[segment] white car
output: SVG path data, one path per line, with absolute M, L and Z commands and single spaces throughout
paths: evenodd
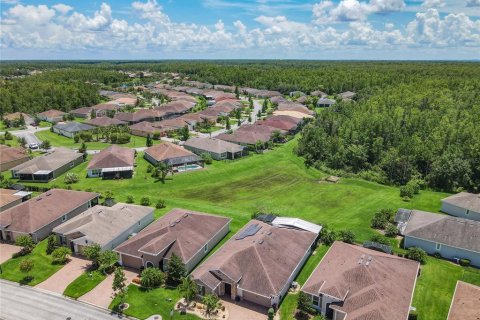
M 36 143 L 31 143 L 28 145 L 30 149 L 38 149 L 39 147 L 40 146 Z

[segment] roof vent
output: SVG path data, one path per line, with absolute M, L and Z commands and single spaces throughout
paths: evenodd
M 272 231 L 268 231 L 267 234 L 267 235 L 271 235 L 272 233 Z
M 45 194 L 47 195 L 45 196 L 51 196 L 53 194 L 50 192 Z
M 257 242 L 260 244 L 261 244 L 265 241 L 262 239 L 261 239 Z
M 37 197 L 36 200 L 37 201 L 43 200 L 42 199 L 41 197 Z
M 173 223 L 172 224 L 171 222 L 170 227 L 174 227 L 175 226 L 175 222 Z
M 183 217 L 186 218 L 190 215 L 189 214 L 188 212 L 184 214 Z
M 179 219 L 174 222 L 179 223 L 180 223 L 180 219 Z

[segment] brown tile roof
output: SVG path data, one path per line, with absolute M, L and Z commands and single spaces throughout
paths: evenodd
M 21 159 L 28 159 L 29 156 L 27 151 L 24 149 L 20 147 L 9 147 L 4 145 L 0 145 L 0 164 L 4 164 Z
M 84 122 L 84 123 L 99 127 L 115 126 L 119 125 L 123 125 L 128 124 L 125 122 L 115 118 L 105 117 L 95 117 L 97 118 L 90 119 Z
M 172 143 L 168 142 L 163 142 L 163 143 L 147 148 L 144 152 L 157 161 L 168 162 L 172 164 L 178 164 L 176 159 L 184 159 L 189 160 L 185 162 L 190 162 L 199 161 L 200 159 L 198 156 L 182 147 Z
M 0 188 L 0 208 L 13 202 L 18 200 L 19 199 L 23 198 L 23 196 L 15 194 L 18 192 L 17 190 L 7 189 Z
M 41 156 L 34 158 L 11 169 L 18 173 L 27 174 L 32 174 L 40 170 L 45 170 L 52 171 L 57 169 L 83 156 L 83 155 L 75 150 L 65 148 L 57 147 L 53 150 Z
M 477 221 L 422 211 L 416 210 L 412 210 L 410 217 L 403 232 L 403 235 L 418 238 L 445 245 L 480 253 L 480 243 L 479 239 L 480 231 L 480 221 Z
M 419 266 L 418 262 L 383 253 L 358 246 L 336 241 L 332 246 L 303 286 L 302 291 L 315 295 L 321 293 L 336 298 L 339 304 L 329 306 L 346 313 L 349 320 L 371 319 L 380 320 L 405 320 L 408 316 Z
M 442 198 L 442 202 L 448 203 L 456 206 L 461 208 L 468 209 L 468 210 L 480 213 L 480 194 L 476 194 L 465 192 L 461 192 L 443 199 Z
M 40 116 L 49 117 L 47 118 L 56 117 L 61 117 L 66 114 L 65 112 L 53 109 L 51 109 L 46 111 L 45 111 L 38 114 Z
M 455 292 L 453 297 L 448 316 L 448 320 L 480 320 L 480 287 L 472 284 L 466 283 L 462 281 L 457 281 Z
M 217 109 L 211 108 L 207 108 L 197 113 L 201 116 L 204 117 L 217 118 L 222 115 L 222 111 L 221 111 Z
M 15 113 L 11 113 L 3 115 L 3 119 L 6 119 L 11 121 L 15 120 L 20 119 L 20 116 L 22 116 L 25 118 L 23 119 L 30 118 L 30 116 L 28 114 L 19 112 L 13 112 Z
M 296 130 L 301 121 L 301 119 L 296 118 L 285 115 L 275 115 L 271 117 L 270 117 L 263 121 L 257 123 L 257 124 L 262 125 L 264 125 L 276 128 L 282 130 L 289 131 Z
M 152 134 L 156 132 L 160 132 L 160 129 L 155 127 L 154 127 L 152 123 L 147 121 L 143 121 L 129 126 L 129 129 L 132 131 L 139 131 L 144 132 L 150 134 Z
M 184 263 L 188 262 L 195 254 L 207 244 L 209 240 L 221 230 L 226 225 L 230 223 L 231 219 L 224 217 L 182 209 L 175 208 L 170 211 L 140 232 L 113 250 L 115 251 L 138 257 L 142 256 L 142 252 L 151 255 L 157 255 L 168 247 L 169 247 L 163 255 L 168 258 L 174 253 L 181 258 Z
M 193 108 L 194 104 L 190 102 L 182 100 L 178 100 L 180 101 L 173 101 L 155 108 L 155 109 L 165 113 L 166 114 L 171 114 L 184 113 L 188 111 Z
M 119 107 L 119 105 L 115 103 L 107 102 L 108 103 L 103 103 L 92 106 L 92 109 L 97 110 L 117 110 Z
M 188 124 L 187 123 L 184 119 L 179 117 L 180 118 L 176 118 L 159 121 L 160 122 L 155 123 L 155 127 L 161 128 L 164 129 L 179 129 L 184 127 Z
M 217 287 L 221 280 L 213 274 L 219 271 L 239 284 L 240 288 L 268 297 L 278 295 L 287 283 L 289 278 L 309 250 L 317 235 L 311 232 L 287 228 L 280 228 L 256 220 L 252 220 L 196 269 L 192 274 L 194 279 L 203 283 L 212 289 Z M 256 228 L 260 228 L 255 234 L 243 237 L 243 233 L 251 228 Z
M 14 207 L 8 209 L 0 214 L 0 225 L 10 231 L 28 233 L 32 233 L 52 222 L 85 203 L 98 197 L 98 193 L 57 189 L 53 189 Z
M 308 115 L 312 115 L 315 113 L 314 112 L 301 104 L 292 102 L 284 102 L 279 104 L 277 110 L 282 111 L 295 111 L 303 113 Z
M 215 122 L 217 118 L 217 116 L 202 115 L 203 114 L 197 113 L 189 113 L 178 117 L 187 121 L 201 122 L 205 119 L 211 122 Z
M 120 167 L 134 167 L 134 157 L 135 151 L 129 148 L 114 145 L 102 150 L 93 156 L 89 163 L 87 169 L 117 168 Z
M 190 147 L 208 152 L 211 152 L 219 154 L 227 152 L 235 153 L 243 151 L 243 147 L 239 146 L 239 145 L 218 139 L 214 138 L 210 138 L 192 137 L 184 143 L 184 147 Z
M 155 109 L 141 109 L 132 113 L 130 112 L 122 112 L 118 113 L 113 117 L 116 119 L 127 122 L 138 122 L 142 121 L 146 119 L 157 118 L 163 117 L 166 113 L 161 110 Z
M 288 116 L 299 119 L 309 118 L 313 118 L 313 115 L 309 115 L 302 112 L 294 111 L 287 111 L 289 110 L 283 111 L 279 111 L 277 110 L 272 114 L 277 115 L 283 115 Z
M 90 115 L 93 108 L 91 107 L 82 107 L 80 108 L 74 109 L 69 112 L 69 113 L 73 114 L 77 114 Z

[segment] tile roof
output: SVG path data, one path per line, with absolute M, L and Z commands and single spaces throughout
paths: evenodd
M 455 292 L 453 297 L 448 316 L 448 320 L 480 320 L 480 287 L 461 281 L 457 281 Z
M 58 147 L 53 150 L 41 156 L 34 158 L 11 169 L 12 170 L 17 171 L 17 173 L 26 174 L 32 174 L 40 170 L 45 170 L 52 171 L 57 169 L 83 156 L 84 155 L 75 150 Z
M 115 145 L 111 145 L 111 146 L 102 150 L 98 153 L 94 154 L 88 165 L 87 169 L 117 168 L 120 167 L 134 167 L 135 150 L 126 147 L 122 147 Z
M 120 106 L 116 103 L 109 101 L 111 102 L 103 103 L 92 106 L 92 109 L 97 110 L 117 110 L 119 107 Z
M 299 119 L 310 118 L 314 118 L 314 116 L 312 115 L 306 114 L 302 112 L 285 110 L 286 111 L 281 111 L 275 110 L 273 114 L 276 115 L 284 115 L 292 117 Z
M 5 114 L 3 115 L 3 119 L 6 119 L 11 121 L 19 119 L 22 115 L 26 121 L 26 118 L 30 118 L 30 116 L 28 114 L 19 112 L 15 112 L 13 113 Z
M 146 132 L 144 133 L 152 134 L 156 132 L 160 132 L 160 129 L 155 127 L 154 127 L 152 123 L 147 121 L 143 121 L 129 126 L 129 128 L 132 132 L 133 130 L 137 131 Z
M 79 108 L 71 110 L 70 111 L 69 113 L 74 114 L 79 114 L 90 115 L 93 108 L 91 107 L 83 107 Z
M 468 209 L 468 210 L 480 213 L 480 194 L 476 194 L 465 192 L 461 192 L 443 199 L 442 198 L 442 202 L 448 203 L 456 206 L 461 208 Z
M 0 214 L 0 225 L 8 230 L 13 231 L 27 233 L 32 233 L 61 217 L 65 214 L 84 204 L 89 201 L 99 197 L 97 193 L 78 191 L 59 189 L 52 189 L 38 196 L 6 210 Z
M 0 188 L 0 208 L 13 202 L 18 200 L 19 199 L 24 198 L 22 197 L 24 196 L 16 194 L 19 192 L 17 190 L 7 189 Z
M 302 291 L 315 295 L 321 293 L 336 298 L 339 304 L 331 304 L 330 307 L 346 313 L 349 320 L 403 320 L 407 319 L 420 263 L 414 261 L 383 253 L 358 246 L 337 241 L 332 246 L 303 286 Z
M 114 118 L 122 121 L 129 122 L 139 122 L 147 119 L 163 117 L 166 113 L 160 110 L 156 109 L 140 109 L 140 110 L 133 112 L 120 112 L 116 114 L 115 114 Z
M 173 209 L 137 234 L 113 250 L 117 252 L 139 257 L 144 253 L 155 256 L 167 249 L 163 255 L 168 258 L 174 253 L 181 258 L 184 263 L 188 262 L 212 238 L 226 225 L 230 223 L 232 219 L 184 209 L 175 208 Z
M 317 235 L 310 232 L 286 228 L 279 228 L 257 220 L 251 220 L 219 249 L 191 273 L 193 278 L 203 283 L 213 289 L 221 282 L 215 273 L 220 272 L 238 283 L 240 288 L 268 297 L 279 294 L 288 282 L 289 278 L 309 250 Z M 244 233 L 254 228 L 258 230 L 251 236 Z
M 207 152 L 211 152 L 219 154 L 227 152 L 235 153 L 243 151 L 243 147 L 239 146 L 239 145 L 218 139 L 214 138 L 210 138 L 192 137 L 184 143 L 184 147 L 190 147 L 202 150 Z
M 127 122 L 119 120 L 119 119 L 107 117 L 95 117 L 97 118 L 90 119 L 84 122 L 87 124 L 99 127 L 115 126 L 119 125 L 123 125 L 127 124 Z
M 119 236 L 131 227 L 149 215 L 153 215 L 154 208 L 131 204 L 117 203 L 113 206 L 109 207 L 98 205 L 87 210 L 53 229 L 53 232 L 66 236 L 71 235 L 76 239 L 75 242 L 83 244 L 81 245 L 96 243 L 103 247 L 104 246 Z
M 198 156 L 182 147 L 172 143 L 168 142 L 163 142 L 163 143 L 147 148 L 144 152 L 150 156 L 157 161 L 166 162 L 167 164 L 174 165 L 181 163 L 200 161 L 201 160 Z
M 295 111 L 303 113 L 308 115 L 312 115 L 315 113 L 314 112 L 301 104 L 292 102 L 282 102 L 284 103 L 280 103 L 277 108 L 278 111 Z
M 7 163 L 21 159 L 27 158 L 29 157 L 28 152 L 24 149 L 20 147 L 11 147 L 4 145 L 0 145 L 0 164 L 4 164 Z
M 264 125 L 280 129 L 281 130 L 289 131 L 296 130 L 298 126 L 301 122 L 303 120 L 293 117 L 292 117 L 285 115 L 275 115 L 270 117 L 263 121 L 258 122 L 257 124 L 262 125 Z
M 66 114 L 65 112 L 53 109 L 49 109 L 51 110 L 47 110 L 38 114 L 40 116 L 49 117 L 61 117 Z
M 416 210 L 412 210 L 410 217 L 403 232 L 403 235 L 418 238 L 445 245 L 480 253 L 480 221 L 477 221 L 428 212 Z
M 54 125 L 54 128 L 64 131 L 73 133 L 76 132 L 85 131 L 95 129 L 95 127 L 87 124 L 76 122 L 67 122 L 65 123 L 61 123 Z

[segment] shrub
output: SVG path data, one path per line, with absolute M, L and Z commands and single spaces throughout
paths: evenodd
M 52 253 L 52 259 L 54 264 L 65 264 L 67 261 L 70 254 L 71 256 L 71 251 L 69 248 L 65 247 L 57 247 Z
M 417 311 L 413 310 L 411 311 L 410 312 L 408 318 L 408 320 L 416 320 L 418 319 L 418 315 Z
M 370 239 L 371 241 L 382 244 L 386 245 L 390 245 L 390 240 L 385 237 L 379 234 L 374 234 Z
M 321 230 L 320 234 L 320 238 L 322 242 L 326 245 L 331 245 L 336 240 L 337 236 L 336 232 L 334 230 L 330 230 L 325 227 Z
M 119 144 L 125 144 L 129 142 L 130 142 L 131 136 L 127 133 L 119 133 L 118 135 L 117 133 L 116 143 Z
M 268 311 L 268 320 L 273 320 L 275 315 L 275 310 L 273 308 L 269 308 Z
M 79 177 L 74 173 L 67 173 L 64 178 L 64 183 L 67 184 L 73 184 L 78 182 L 79 181 Z
M 390 209 L 382 209 L 380 210 L 374 214 L 374 216 L 371 221 L 371 227 L 377 229 L 383 229 L 387 226 L 388 222 L 392 219 L 395 213 L 394 210 Z
M 80 139 L 80 135 L 78 134 L 74 135 L 74 139 L 73 137 L 75 143 L 78 143 Z
M 47 242 L 46 254 L 49 255 L 55 250 L 56 242 L 56 236 L 52 234 L 48 237 Z
M 297 308 L 300 312 L 302 316 L 303 315 L 308 314 L 313 312 L 313 310 L 311 306 L 311 301 L 309 297 L 302 291 L 299 292 L 297 303 Z
M 19 251 L 13 254 L 12 253 L 12 258 L 16 258 L 24 256 L 30 254 L 32 252 L 32 248 L 26 247 L 23 248 Z
M 414 192 L 414 190 L 412 186 L 407 184 L 408 185 L 401 186 L 400 189 L 400 197 L 405 198 L 413 198 Z
M 165 208 L 166 206 L 165 201 L 161 199 L 157 201 L 156 206 L 157 209 Z
M 151 137 L 155 140 L 159 140 L 160 138 L 160 132 L 156 131 L 152 134 L 154 135 Z
M 34 265 L 34 261 L 30 259 L 25 259 L 19 263 L 19 268 L 22 273 L 28 273 L 33 269 Z
M 96 269 L 99 265 L 99 259 L 101 252 L 101 248 L 99 244 L 93 244 L 83 248 L 83 253 L 87 259 L 92 260 L 92 268 Z
M 410 248 L 409 248 L 407 253 L 406 256 L 409 259 L 420 262 L 421 264 L 425 264 L 426 262 L 427 256 L 426 252 L 422 249 L 417 247 L 412 247 Z
M 418 194 L 424 183 L 423 180 L 417 179 L 412 179 L 407 183 L 407 187 L 411 189 L 413 193 L 414 194 Z
M 398 231 L 397 227 L 391 224 L 390 224 L 386 227 L 385 232 L 385 236 L 390 237 L 392 238 L 397 236 L 398 232 Z
M 159 287 L 164 283 L 165 277 L 164 273 L 159 270 L 160 269 L 154 268 L 147 268 L 142 271 L 141 276 L 141 283 L 142 287 L 149 289 Z
M 339 232 L 340 238 L 343 242 L 353 244 L 355 241 L 356 236 L 355 235 L 352 231 L 348 230 L 343 230 Z
M 171 286 L 175 286 L 175 287 L 181 282 L 182 278 L 186 275 L 186 271 L 185 266 L 182 261 L 176 254 L 172 254 L 168 264 L 168 269 L 166 282 Z
M 106 251 L 101 251 L 98 258 L 99 270 L 102 272 L 107 272 L 112 271 L 113 266 L 116 264 L 117 260 L 117 255 L 115 252 L 108 250 L 104 250 Z
M 152 173 L 153 169 L 154 171 L 154 166 L 150 164 L 147 166 L 147 168 L 146 172 L 148 173 Z
M 213 160 L 212 156 L 208 153 L 203 153 L 202 152 L 201 157 L 205 164 L 212 164 Z
M 150 203 L 150 198 L 146 197 L 142 197 L 140 202 L 142 206 L 149 206 L 151 202 Z
M 15 244 L 24 248 L 26 248 L 33 249 L 35 246 L 35 244 L 31 236 L 27 235 L 22 235 L 18 237 L 17 237 L 15 241 Z
M 4 135 L 4 139 L 7 140 L 11 140 L 13 139 L 13 135 L 8 131 L 5 131 Z
M 128 194 L 126 201 L 126 203 L 130 204 L 134 203 L 134 199 L 133 196 L 129 195 Z
M 41 143 L 40 148 L 46 150 L 47 150 L 51 148 L 51 142 L 49 140 L 45 140 Z
M 466 267 L 470 266 L 471 262 L 469 259 L 460 259 L 459 262 L 460 265 Z

